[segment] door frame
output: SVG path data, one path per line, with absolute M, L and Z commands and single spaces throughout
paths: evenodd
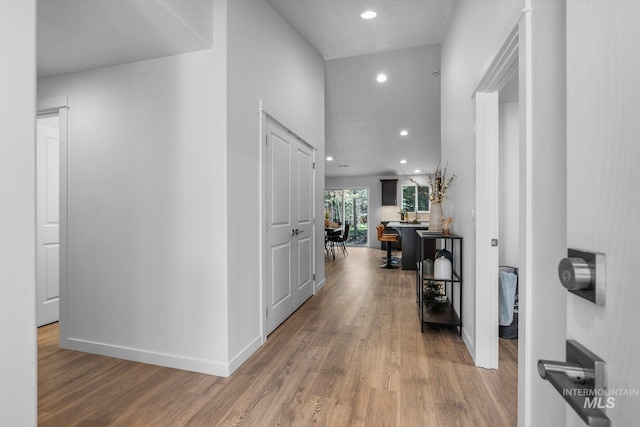
M 325 187 L 323 191 L 330 190 L 367 190 L 367 204 L 368 208 L 367 217 L 367 245 L 362 247 L 369 247 L 370 243 L 376 239 L 372 239 L 372 231 L 370 226 L 369 221 L 371 214 L 370 209 L 370 199 L 371 191 L 369 186 L 332 186 L 328 187 Z M 346 216 L 346 210 L 344 206 L 344 193 L 343 195 L 343 217 Z M 324 192 L 323 193 L 323 211 L 324 209 Z M 355 223 L 353 226 L 355 227 Z
M 68 297 L 68 265 L 69 261 L 68 248 L 69 237 L 68 218 L 68 200 L 69 184 L 68 177 L 69 163 L 68 154 L 69 136 L 68 127 L 69 113 L 69 104 L 67 95 L 58 97 L 44 98 L 37 101 L 37 111 L 36 118 L 53 114 L 58 114 L 60 127 L 59 132 L 59 145 L 60 149 L 59 158 L 60 175 L 59 180 L 59 269 L 60 273 L 59 284 L 59 311 L 60 347 L 66 347 L 66 337 Z
M 514 24 L 495 55 L 490 60 L 489 65 L 472 95 L 475 99 L 476 111 L 476 202 L 476 281 L 475 322 L 476 326 L 475 355 L 474 359 L 476 366 L 492 369 L 498 369 L 498 285 L 499 246 L 492 246 L 492 239 L 499 239 L 499 92 L 517 72 L 520 62 L 518 57 L 526 55 L 527 46 L 521 41 L 520 33 L 526 31 L 525 11 L 519 13 Z M 528 111 L 526 92 L 532 83 L 526 69 L 519 74 L 519 92 L 521 111 Z M 520 114 L 520 140 L 526 136 L 526 114 Z M 521 306 L 520 326 L 524 324 L 526 316 L 526 307 Z M 526 260 L 520 255 L 520 269 L 526 272 Z M 521 191 L 519 203 L 521 207 L 527 191 Z M 521 228 L 521 242 L 527 242 Z M 520 339 L 526 339 L 523 333 Z
M 289 131 L 301 141 L 312 149 L 312 160 L 313 164 L 312 177 L 313 222 L 312 229 L 313 240 L 312 245 L 312 255 L 313 295 L 315 295 L 317 288 L 316 274 L 317 270 L 316 260 L 317 246 L 317 224 L 316 220 L 317 206 L 316 164 L 317 148 L 298 135 L 301 135 L 291 123 L 271 107 L 267 108 L 261 98 L 259 104 L 259 151 L 260 161 L 259 165 L 260 197 L 258 209 L 259 213 L 259 267 L 260 271 L 259 280 L 259 286 L 261 293 L 259 307 L 259 313 L 261 337 L 261 345 L 267 341 L 268 332 L 267 313 L 267 287 L 268 283 L 267 274 L 267 238 L 266 234 L 268 229 L 267 222 L 267 159 L 266 140 L 268 136 L 268 119 L 273 120 Z

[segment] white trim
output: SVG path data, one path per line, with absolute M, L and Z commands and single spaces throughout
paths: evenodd
M 497 307 L 498 297 L 498 247 L 491 246 L 491 240 L 498 237 L 498 148 L 499 144 L 498 123 L 499 105 L 498 92 L 478 93 L 476 95 L 476 233 L 476 299 L 475 303 L 476 323 L 476 341 L 475 364 L 480 367 L 498 369 L 498 311 Z
M 511 30 L 501 48 L 489 63 L 486 72 L 476 87 L 472 97 L 478 92 L 491 92 L 498 91 L 506 85 L 518 69 L 518 50 L 519 46 L 518 27 L 516 26 Z
M 50 112 L 57 112 L 58 109 L 63 108 L 69 108 L 68 97 L 66 96 L 58 96 L 56 97 L 44 98 L 37 101 L 37 110 L 38 114 L 44 114 Z
M 518 334 L 519 338 L 518 355 L 518 426 L 527 426 L 536 417 L 532 414 L 533 402 L 532 385 L 538 372 L 532 369 L 534 356 L 527 338 L 532 336 L 532 311 L 529 307 L 532 297 L 532 273 L 530 268 L 533 264 L 533 223 L 532 219 L 533 193 L 533 140 L 532 127 L 533 117 L 531 76 L 533 75 L 531 20 L 531 13 L 527 13 L 520 24 L 520 51 L 519 55 L 520 79 L 519 86 L 520 102 L 520 191 L 524 190 L 524 198 L 522 194 L 519 201 L 520 223 L 520 257 L 522 264 L 519 270 L 519 317 Z
M 322 289 L 326 284 L 326 279 L 324 279 L 317 283 L 316 284 L 315 289 L 315 293 L 316 293 Z
M 228 366 L 228 372 L 227 376 L 232 373 L 242 365 L 263 343 L 261 334 L 253 340 L 243 349 L 234 357 L 229 361 Z
M 203 359 L 188 357 L 172 354 L 148 351 L 122 346 L 115 346 L 109 344 L 73 338 L 68 338 L 68 349 L 74 350 L 132 361 L 196 372 L 217 376 L 226 377 L 230 375 L 230 364 Z
M 490 57 L 472 97 L 476 99 L 476 257 L 475 345 L 474 360 L 477 366 L 489 368 L 498 368 L 498 266 L 499 248 L 491 246 L 491 239 L 499 237 L 499 195 L 499 182 L 498 157 L 499 137 L 498 126 L 499 102 L 498 93 L 513 76 L 518 69 L 520 53 L 525 48 L 520 38 L 521 27 L 529 14 L 525 9 L 515 14 L 495 55 Z M 525 70 L 519 77 L 521 81 L 519 92 L 522 93 L 524 87 L 530 87 L 530 80 Z M 521 114 L 520 129 L 526 128 L 522 121 L 525 116 Z M 524 348 L 524 339 L 526 335 L 522 335 L 520 340 Z M 526 271 L 526 262 L 519 267 Z M 527 308 L 521 305 L 521 314 Z M 526 194 L 521 194 L 520 199 L 524 198 Z
M 285 116 L 280 114 L 277 110 L 265 106 L 263 100 L 259 100 L 259 111 L 265 114 L 270 117 L 290 132 L 296 137 L 315 150 L 318 150 L 319 144 L 315 143 L 312 139 L 306 137 L 297 127 L 287 120 Z M 266 123 L 265 126 L 266 129 Z
M 259 221 L 259 239 L 258 246 L 259 250 L 260 292 L 259 314 L 261 335 L 260 333 L 261 345 L 266 342 L 268 333 L 267 328 L 266 310 L 267 304 L 267 288 L 266 253 L 265 246 L 267 241 L 266 234 L 268 228 L 267 223 L 267 215 L 266 211 L 267 207 L 266 199 L 267 191 L 267 180 L 266 175 L 267 171 L 266 164 L 266 138 L 268 137 L 267 128 L 267 114 L 262 105 L 262 100 L 259 100 L 259 107 L 260 114 L 259 127 L 260 138 L 259 145 L 259 154 L 260 158 L 259 167 L 259 185 L 260 191 L 259 212 L 260 216 Z

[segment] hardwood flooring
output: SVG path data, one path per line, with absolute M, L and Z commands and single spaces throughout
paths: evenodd
M 228 379 L 66 350 L 58 349 L 58 324 L 48 325 L 38 330 L 39 408 L 39 426 L 353 426 L 515 426 L 517 422 L 517 342 L 500 340 L 500 370 L 476 369 L 464 344 L 452 328 L 428 328 L 421 334 L 415 301 L 414 272 L 378 269 L 383 251 L 363 248 L 348 248 L 349 256 L 337 255 L 335 261 L 327 259 L 327 283 L 324 289 L 309 300 L 271 335 L 266 343 Z

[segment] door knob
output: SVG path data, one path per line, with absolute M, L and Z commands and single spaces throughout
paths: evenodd
M 581 251 L 574 249 L 568 249 L 568 256 L 560 261 L 558 268 L 558 276 L 561 283 L 569 292 L 600 305 L 605 305 L 606 301 L 605 286 L 605 255 L 601 253 Z
M 558 269 L 559 278 L 564 287 L 571 291 L 585 290 L 589 288 L 594 281 L 595 271 L 595 266 L 591 265 L 581 257 L 572 257 L 570 258 L 565 258 L 561 260 Z

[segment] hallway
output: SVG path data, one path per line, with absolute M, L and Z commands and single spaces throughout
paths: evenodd
M 263 426 L 280 425 L 375 426 L 515 426 L 517 418 L 517 345 L 500 339 L 500 371 L 476 369 L 463 342 L 452 329 L 426 328 L 422 335 L 416 311 L 414 272 L 377 269 L 383 251 L 350 246 L 348 256 L 339 255 L 326 263 L 327 285 L 271 334 L 267 342 L 229 378 L 223 378 L 58 349 L 58 324 L 38 329 L 39 426 L 137 426 L 142 425 L 165 426 Z

